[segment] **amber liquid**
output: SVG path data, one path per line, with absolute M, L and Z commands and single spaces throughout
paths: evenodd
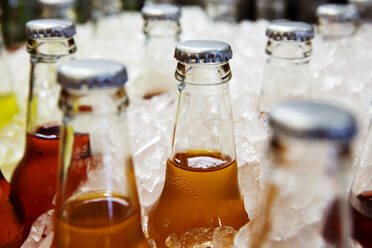
M 27 134 L 26 147 L 24 156 L 18 165 L 12 177 L 11 184 L 15 194 L 20 200 L 24 210 L 25 224 L 28 231 L 32 224 L 41 214 L 54 207 L 52 203 L 56 191 L 57 169 L 57 165 L 59 146 L 59 126 L 53 125 L 38 128 L 34 134 Z M 75 134 L 73 156 L 79 156 L 84 157 L 89 156 L 89 135 Z M 85 177 L 81 175 L 75 171 L 75 177 Z
M 193 151 L 185 153 L 177 153 L 172 160 L 167 160 L 166 175 L 166 179 L 164 187 L 160 197 L 149 213 L 149 221 L 148 225 L 149 237 L 155 240 L 157 247 L 165 247 L 165 241 L 167 237 L 174 233 L 179 236 L 191 229 L 202 227 L 209 228 L 215 228 L 221 226 L 229 226 L 238 229 L 249 221 L 239 189 L 237 163 L 228 156 L 215 152 L 216 153 L 197 151 Z
M 23 223 L 23 210 L 19 201 L 14 195 L 11 190 L 10 184 L 6 180 L 0 170 L 0 248 L 19 248 L 27 236 Z
M 59 248 L 93 248 L 148 247 L 141 229 L 140 216 L 140 212 L 138 203 L 134 204 L 126 198 L 113 195 L 109 196 L 103 193 L 93 193 L 81 196 L 78 198 L 68 202 L 60 209 L 60 213 L 56 221 L 56 234 L 54 243 L 54 247 Z

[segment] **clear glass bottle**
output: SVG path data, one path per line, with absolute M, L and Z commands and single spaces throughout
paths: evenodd
M 257 1 L 256 2 L 256 19 L 265 19 L 270 20 L 281 19 L 285 19 L 286 15 L 287 1 L 285 0 L 274 0 L 276 1 L 270 0 L 259 0 Z
M 134 172 L 129 145 L 126 109 L 129 104 L 124 85 L 127 80 L 127 74 L 125 66 L 119 63 L 103 60 L 75 60 L 63 64 L 58 71 L 58 82 L 63 87 L 59 104 L 64 114 L 61 136 L 62 141 L 59 160 L 56 223 L 56 231 L 54 243 L 57 248 L 76 248 L 81 247 L 100 248 L 123 247 L 135 248 L 147 246 L 141 227 L 141 217 Z M 87 146 L 82 150 L 73 150 L 74 146 L 79 146 L 81 138 L 85 137 Z
M 219 21 L 224 21 L 231 22 L 233 23 L 237 21 L 237 17 L 238 7 L 239 0 L 204 0 L 206 11 L 208 15 L 212 20 Z
M 365 145 L 361 156 L 359 165 L 354 176 L 352 188 L 351 189 L 349 201 L 350 201 L 351 211 L 353 222 L 353 239 L 364 248 L 372 247 L 372 179 L 371 175 L 372 169 L 372 125 L 370 124 Z
M 147 4 L 142 10 L 142 14 L 144 21 L 143 31 L 146 37 L 145 46 L 145 50 L 142 63 L 142 72 L 140 77 L 135 86 L 137 96 L 149 99 L 156 95 L 158 95 L 176 89 L 173 77 L 171 76 L 174 69 L 175 63 L 173 59 L 173 52 L 175 46 L 179 40 L 181 32 L 180 18 L 181 16 L 181 9 L 177 6 L 169 4 Z
M 349 3 L 355 5 L 359 10 L 363 21 L 368 22 L 372 22 L 372 0 L 349 0 Z
M 324 39 L 337 39 L 352 36 L 357 32 L 360 20 L 359 10 L 354 5 L 346 4 L 324 4 L 317 7 L 318 26 L 318 30 Z
M 291 98 L 296 98 L 309 96 L 311 87 L 310 82 L 310 77 L 309 64 L 312 53 L 312 40 L 314 36 L 314 30 L 312 25 L 302 22 L 282 21 L 278 20 L 270 23 L 266 31 L 266 35 L 268 39 L 265 52 L 267 56 L 261 87 L 261 95 L 259 101 L 259 111 L 262 116 L 269 112 L 272 106 L 284 99 Z
M 13 174 L 11 181 L 11 185 L 15 195 L 19 198 L 24 209 L 26 228 L 30 228 L 35 219 L 48 210 L 54 208 L 52 203 L 56 190 L 56 180 L 57 160 L 59 141 L 59 125 L 62 119 L 62 115 L 58 108 L 57 103 L 61 88 L 57 85 L 56 78 L 57 66 L 62 62 L 73 58 L 76 51 L 76 47 L 73 37 L 75 33 L 75 25 L 69 20 L 48 19 L 32 20 L 26 24 L 26 32 L 29 38 L 27 44 L 27 50 L 30 54 L 30 60 L 31 64 L 27 118 L 26 137 L 26 143 L 25 152 L 22 159 L 17 166 Z
M 205 240 L 198 240 L 200 232 L 205 236 L 216 228 L 222 226 L 230 226 L 237 230 L 249 221 L 239 189 L 232 115 L 229 91 L 229 83 L 231 76 L 229 61 L 232 57 L 232 52 L 229 44 L 223 42 L 204 40 L 182 41 L 176 46 L 175 57 L 178 61 L 176 73 L 176 78 L 179 82 L 177 112 L 170 152 L 167 160 L 165 184 L 159 198 L 150 211 L 148 217 L 148 234 L 151 239 L 155 240 L 157 247 L 168 247 L 175 242 L 181 242 L 200 247 L 206 247 L 212 243 L 211 236 Z
M 39 4 L 41 8 L 41 18 L 46 18 L 67 19 L 72 21 L 76 21 L 77 17 L 74 9 L 75 7 L 75 0 L 38 0 Z
M 92 17 L 94 21 L 98 21 L 100 19 L 104 17 L 113 16 L 119 14 L 122 9 L 122 2 L 119 0 L 91 0 L 91 12 L 92 10 L 91 17 Z
M 351 247 L 349 241 L 351 230 L 349 210 L 347 200 L 350 187 L 352 166 L 351 149 L 351 144 L 357 130 L 355 119 L 349 112 L 332 105 L 302 100 L 292 100 L 280 104 L 274 107 L 270 114 L 269 122 L 273 132 L 268 153 L 270 171 L 268 181 L 267 208 L 268 218 L 265 243 L 261 247 L 272 247 L 277 245 L 309 248 L 328 247 L 346 248 Z

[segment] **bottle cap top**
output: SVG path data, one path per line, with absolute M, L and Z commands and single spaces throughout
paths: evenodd
M 143 7 L 141 11 L 142 15 L 145 20 L 149 19 L 162 20 L 174 20 L 176 21 L 180 19 L 181 15 L 181 10 L 178 6 L 170 4 L 148 4 Z
M 360 20 L 360 15 L 358 10 L 356 6 L 349 4 L 322 4 L 324 5 L 320 5 L 317 9 L 317 14 L 318 18 L 323 18 L 327 19 L 331 21 L 336 21 L 340 22 L 345 21 L 356 21 Z
M 29 38 L 34 39 L 50 38 L 53 37 L 67 38 L 71 37 L 76 34 L 75 24 L 69 20 L 53 19 L 39 19 L 37 20 L 33 20 L 26 23 L 26 33 Z
M 349 141 L 354 137 L 357 131 L 356 122 L 352 114 L 338 107 L 329 104 L 307 101 L 293 100 L 291 101 L 284 102 L 274 107 L 270 114 L 270 125 L 275 131 L 287 133 L 287 135 L 311 139 L 320 139 L 344 141 Z
M 75 0 L 38 0 L 39 3 L 44 6 L 53 7 L 71 7 L 75 4 Z
M 70 89 L 77 89 L 87 88 L 92 89 L 103 88 L 122 87 L 127 82 L 128 78 L 126 67 L 120 63 L 107 60 L 92 59 L 88 60 L 73 60 L 65 63 L 60 66 L 58 70 L 58 82 L 63 88 Z
M 279 41 L 286 40 L 290 40 L 300 42 L 308 41 L 314 38 L 314 29 L 312 25 L 303 22 L 299 22 L 282 20 L 276 20 L 271 22 L 268 26 L 266 30 L 266 36 L 271 39 Z
M 224 42 L 217 41 L 211 40 L 190 40 L 188 41 L 184 41 L 177 44 L 176 47 L 174 56 L 178 61 L 186 63 L 199 64 L 205 64 L 224 63 L 229 61 L 232 57 L 232 50 L 229 44 Z

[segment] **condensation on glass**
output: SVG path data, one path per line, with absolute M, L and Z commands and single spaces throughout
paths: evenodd
M 62 88 L 59 104 L 64 116 L 61 128 L 61 141 L 59 161 L 56 205 L 56 227 L 54 242 L 57 248 L 106 247 L 147 247 L 141 227 L 141 221 L 140 210 L 130 149 L 126 110 L 129 102 L 124 86 L 128 78 L 125 66 L 119 63 L 105 60 L 75 60 L 66 63 L 59 67 L 58 74 L 58 81 Z
M 359 11 L 356 6 L 349 4 L 324 4 L 317 7 L 318 26 L 318 30 L 322 37 L 326 39 L 336 39 L 348 37 L 353 36 L 357 32 L 360 22 L 360 18 Z
M 290 100 L 282 103 L 274 107 L 270 114 L 269 123 L 273 134 L 270 143 L 266 161 L 269 168 L 268 185 L 264 199 L 261 218 L 266 218 L 266 224 L 260 234 L 256 238 L 261 247 L 272 247 L 290 240 L 298 240 L 307 245 L 303 247 L 350 247 L 351 223 L 348 201 L 348 192 L 350 188 L 352 167 L 351 146 L 353 138 L 356 133 L 356 123 L 354 117 L 348 112 L 330 104 L 299 100 Z
M 186 244 L 201 247 L 212 247 L 213 232 L 216 227 L 229 226 L 237 230 L 249 221 L 248 215 L 245 210 L 243 201 L 239 188 L 232 114 L 229 92 L 229 82 L 232 77 L 229 62 L 232 57 L 232 52 L 229 44 L 222 42 L 207 40 L 192 40 L 178 43 L 175 52 L 175 57 L 178 61 L 177 69 L 175 74 L 178 81 L 178 98 L 176 120 L 174 125 L 171 146 L 166 164 L 166 174 L 165 183 L 160 196 L 148 214 L 148 236 L 156 242 L 157 247 L 171 247 L 177 244 Z
M 266 30 L 266 35 L 268 39 L 265 51 L 267 56 L 261 86 L 261 93 L 259 101 L 259 111 L 261 115 L 268 113 L 273 106 L 282 100 L 290 98 L 302 98 L 310 95 L 311 85 L 309 66 L 312 53 L 312 40 L 314 37 L 314 29 L 312 25 L 301 22 L 283 21 L 277 20 L 270 23 Z

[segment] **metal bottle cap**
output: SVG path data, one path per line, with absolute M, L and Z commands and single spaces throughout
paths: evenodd
M 39 3 L 44 6 L 51 7 L 60 7 L 64 8 L 71 7 L 75 4 L 75 0 L 38 0 Z
M 321 139 L 345 141 L 351 140 L 357 132 L 356 122 L 352 114 L 338 107 L 329 104 L 306 101 L 295 100 L 284 102 L 274 107 L 270 114 L 270 126 L 276 131 L 286 133 L 287 135 L 313 139 Z
M 170 4 L 148 4 L 143 7 L 141 11 L 142 15 L 145 20 L 151 19 L 160 20 L 172 20 L 176 21 L 180 19 L 181 15 L 181 10 L 178 6 Z
M 340 21 L 338 22 L 347 21 L 357 21 L 360 19 L 360 15 L 358 10 L 356 6 L 349 4 L 322 4 L 324 5 L 320 5 L 317 9 L 317 16 L 320 18 L 324 18 L 333 21 Z
M 63 88 L 68 89 L 79 89 L 86 88 L 93 89 L 102 88 L 119 87 L 124 86 L 128 79 L 127 71 L 125 66 L 120 63 L 107 60 L 91 59 L 89 60 L 73 60 L 65 63 L 60 66 L 58 70 L 58 82 Z
M 190 40 L 188 41 L 184 41 L 177 44 L 176 47 L 174 56 L 178 61 L 186 63 L 201 64 L 206 64 L 221 63 L 228 62 L 232 57 L 232 50 L 229 44 L 224 42 L 217 41 L 211 40 Z
M 67 38 L 71 37 L 76 34 L 75 24 L 69 20 L 53 19 L 39 19 L 37 20 L 33 20 L 26 23 L 26 32 L 27 36 L 31 39 L 36 39 L 49 38 L 54 37 Z
M 279 41 L 286 40 L 290 40 L 300 42 L 308 41 L 314 38 L 314 29 L 312 25 L 303 22 L 299 22 L 280 20 L 276 20 L 271 22 L 268 26 L 266 30 L 266 36 L 271 39 Z

